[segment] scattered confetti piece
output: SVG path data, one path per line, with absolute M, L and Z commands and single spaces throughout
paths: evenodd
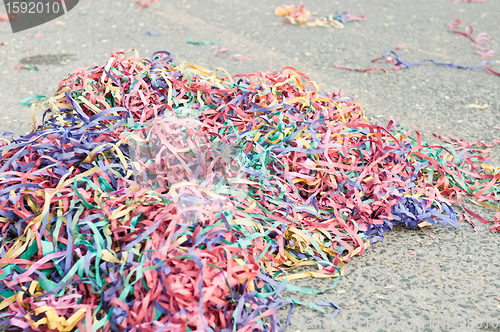
M 20 101 L 20 104 L 27 106 L 31 106 L 33 104 L 39 103 L 47 99 L 47 97 L 42 95 L 35 95 L 37 94 L 24 98 L 24 99 Z
M 473 217 L 477 219 L 483 223 L 490 223 L 495 221 L 489 221 L 480 216 L 472 211 L 468 209 L 464 206 L 462 204 L 462 208 L 469 214 Z
M 401 44 L 398 44 L 396 48 L 394 49 L 399 50 L 401 50 L 405 47 Z
M 385 286 L 385 289 L 393 289 L 394 287 L 394 285 L 390 284 L 392 285 L 389 285 Z
M 342 65 L 336 64 L 335 62 L 334 66 L 338 68 L 340 68 L 346 70 L 352 71 L 365 72 L 369 72 L 375 70 L 380 70 L 385 73 L 387 72 L 383 69 L 378 67 L 374 67 L 366 69 L 354 69 L 346 67 Z
M 431 239 L 435 239 L 439 236 L 434 235 L 429 235 Z
M 151 36 L 158 36 L 162 33 L 158 32 L 152 31 L 148 31 L 145 33 Z
M 187 41 L 188 44 L 197 45 L 214 45 L 219 43 L 221 41 L 219 40 L 215 41 L 217 42 L 207 41 L 192 42 L 190 38 Z
M 4 14 L 0 15 L 0 22 L 6 21 L 10 20 L 9 19 L 8 15 Z
M 464 213 L 465 214 L 462 214 L 459 220 L 462 221 L 465 219 L 469 224 L 473 226 L 474 233 L 475 232 L 477 232 L 477 228 L 475 224 L 472 221 L 468 215 Z
M 472 104 L 467 105 L 466 108 L 472 108 L 481 109 L 485 109 L 490 106 L 486 103 L 484 105 Z
M 26 36 L 30 38 L 40 38 L 44 36 L 44 34 L 33 34 L 35 35 L 31 34 L 27 34 Z
M 422 223 L 421 221 L 418 225 L 419 228 L 428 227 L 432 226 L 432 224 L 424 221 Z
M 488 154 L 491 152 L 491 148 L 495 146 L 496 144 L 500 143 L 500 139 L 494 139 L 493 144 L 487 144 L 483 142 L 476 142 L 472 143 L 467 140 L 463 139 L 452 138 L 440 135 L 433 133 L 432 135 L 449 144 L 453 145 L 456 151 L 464 150 L 476 152 L 480 154 Z M 478 156 L 478 161 L 485 162 L 489 157 L 483 158 Z M 488 167 L 483 162 L 482 167 Z M 489 170 L 495 173 L 492 169 Z
M 225 53 L 229 52 L 229 49 L 225 47 L 220 49 L 215 53 L 215 56 L 217 56 L 223 53 Z
M 248 61 L 252 61 L 252 59 L 246 56 L 240 55 L 233 55 L 235 56 L 230 56 L 229 59 L 232 60 L 239 60 Z
M 318 301 L 317 304 L 319 306 L 325 306 L 332 307 L 336 309 L 332 314 L 330 317 L 331 319 L 335 319 L 338 314 L 340 313 L 341 309 L 340 307 L 330 302 L 320 301 Z
M 160 0 L 136 0 L 136 2 L 139 6 L 139 8 L 144 8 L 148 6 L 150 4 L 158 1 Z
M 416 255 L 418 253 L 414 252 L 410 252 L 410 255 Z

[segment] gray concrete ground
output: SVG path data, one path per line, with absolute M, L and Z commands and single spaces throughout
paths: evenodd
M 388 63 L 378 63 L 389 72 L 362 73 L 345 71 L 334 67 L 334 62 L 354 68 L 371 68 L 370 60 L 381 56 L 401 43 L 405 46 L 399 55 L 412 63 L 426 59 L 472 66 L 482 61 L 466 37 L 448 33 L 447 25 L 457 18 L 474 27 L 476 33 L 488 31 L 491 49 L 500 50 L 499 1 L 495 0 L 454 4 L 452 0 L 306 0 L 306 7 L 324 16 L 339 10 L 366 16 L 366 21 L 347 24 L 344 29 L 307 28 L 285 25 L 274 14 L 274 8 L 284 3 L 279 0 L 211 0 L 175 1 L 161 0 L 141 10 L 130 0 L 110 1 L 82 0 L 75 9 L 57 20 L 14 35 L 5 21 L 0 25 L 0 67 L 0 132 L 28 133 L 31 123 L 28 108 L 18 102 L 31 94 L 50 95 L 57 89 L 57 83 L 72 70 L 96 62 L 104 65 L 111 51 L 135 49 L 145 56 L 159 50 L 170 50 L 176 62 L 195 62 L 208 68 L 224 67 L 233 74 L 268 70 L 270 63 L 274 70 L 284 66 L 293 66 L 304 72 L 325 91 L 343 90 L 346 94 L 354 95 L 372 121 L 386 122 L 392 118 L 409 129 L 421 131 L 426 139 L 433 140 L 431 133 L 491 143 L 499 134 L 499 104 L 500 79 L 481 68 L 469 71 L 430 64 L 392 72 Z M 289 331 L 409 331 L 444 331 L 497 330 L 491 323 L 500 324 L 500 235 L 490 233 L 485 225 L 478 222 L 477 234 L 467 223 L 457 230 L 438 226 L 410 231 L 400 226 L 347 265 L 347 273 L 333 291 L 315 296 L 288 294 L 304 301 L 329 301 L 341 306 L 341 313 L 333 322 L 325 315 L 305 307 L 295 308 Z M 187 44 L 186 39 L 220 41 L 219 47 L 228 47 L 232 55 L 239 54 L 250 57 L 254 61 L 230 61 L 227 55 L 214 56 L 216 48 Z M 325 280 L 306 279 L 294 284 L 316 288 L 326 288 Z M 14 70 L 16 63 L 39 63 L 40 71 Z M 489 219 L 493 214 L 468 204 L 470 208 Z M 470 104 L 489 104 L 486 109 L 465 108 Z M 500 72 L 500 56 L 492 66 Z M 28 38 L 26 34 L 43 34 L 42 38 Z M 161 32 L 159 36 L 145 35 L 150 30 Z M 482 328 L 469 325 L 481 322 Z M 497 166 L 500 160 L 495 157 L 493 161 Z

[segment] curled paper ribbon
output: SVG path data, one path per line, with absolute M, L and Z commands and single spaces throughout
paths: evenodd
M 487 47 L 481 46 L 490 41 L 488 34 L 484 32 L 480 33 L 474 38 L 472 37 L 473 29 L 471 26 L 466 26 L 464 33 L 456 30 L 461 23 L 460 19 L 456 19 L 453 25 L 448 23 L 448 27 L 452 33 L 460 34 L 466 37 L 474 43 L 476 51 L 482 58 L 484 60 L 495 55 L 495 51 Z M 488 67 L 487 65 L 493 62 L 484 63 L 484 68 L 488 71 L 495 75 L 500 76 L 500 72 L 497 72 Z

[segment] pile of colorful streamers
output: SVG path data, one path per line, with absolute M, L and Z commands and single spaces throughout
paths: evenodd
M 282 296 L 284 290 L 314 294 L 334 288 L 351 256 L 362 254 L 369 244 L 382 239 L 382 234 L 400 222 L 414 228 L 421 222 L 458 227 L 456 215 L 449 205 L 467 196 L 483 206 L 499 210 L 499 171 L 486 164 L 486 157 L 448 145 L 431 147 L 421 142 L 419 134 L 405 133 L 391 121 L 386 127 L 370 124 L 354 99 L 334 93 L 324 95 L 308 77 L 290 66 L 278 72 L 261 72 L 232 76 L 220 68 L 211 74 L 194 63 L 174 65 L 168 52 L 155 52 L 150 59 L 113 52 L 106 65 L 77 69 L 61 82 L 56 94 L 31 109 L 45 112 L 30 134 L 2 142 L 0 165 L 0 329 L 7 331 L 274 331 L 288 327 L 275 316 L 278 309 L 289 305 L 288 321 L 294 304 L 304 303 Z M 288 282 L 302 277 L 333 278 L 332 285 L 323 290 L 304 289 Z M 289 267 L 310 266 L 311 272 L 290 274 Z M 337 307 L 329 303 L 307 304 L 319 310 L 324 306 Z
M 305 6 L 302 2 L 300 6 L 288 5 L 275 7 L 275 16 L 284 17 L 284 23 L 295 25 L 299 25 L 313 27 L 323 27 L 344 28 L 344 25 L 348 22 L 365 20 L 364 16 L 351 15 L 347 12 L 342 12 L 338 11 L 333 15 L 328 15 L 327 17 L 315 18 L 316 12 L 312 12 L 305 9 Z

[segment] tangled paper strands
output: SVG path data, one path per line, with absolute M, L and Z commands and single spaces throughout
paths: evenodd
M 389 63 L 394 65 L 390 68 L 393 70 L 406 69 L 414 66 L 418 66 L 422 65 L 427 62 L 431 62 L 435 65 L 442 66 L 446 66 L 458 69 L 473 70 L 483 66 L 491 72 L 497 74 L 488 68 L 487 65 L 493 63 L 493 61 L 487 62 L 482 62 L 473 67 L 467 67 L 454 64 L 450 63 L 441 63 L 434 61 L 436 60 L 428 59 L 424 60 L 417 63 L 413 63 L 403 59 L 394 51 L 386 51 L 384 55 L 380 58 L 373 59 L 372 62 L 376 62 L 382 60 Z M 351 71 L 364 72 L 370 72 L 376 70 L 380 70 L 386 73 L 385 69 L 378 67 L 373 67 L 365 69 L 361 69 L 349 68 L 345 66 L 338 64 L 334 64 L 335 67 L 342 69 Z
M 431 59 L 427 59 L 417 63 L 412 63 L 403 59 L 394 51 L 385 52 L 385 55 L 380 58 L 373 59 L 372 62 L 383 60 L 394 65 L 390 68 L 393 70 L 405 69 L 414 66 L 420 66 L 427 62 L 430 62 L 439 66 L 446 66 L 459 69 L 474 70 L 480 67 L 484 67 L 486 70 L 495 75 L 500 76 L 500 73 L 493 70 L 487 65 L 495 62 L 493 61 L 485 61 L 486 59 L 495 55 L 495 51 L 487 47 L 480 46 L 490 41 L 488 35 L 484 32 L 479 34 L 473 39 L 472 34 L 473 30 L 471 26 L 467 26 L 464 32 L 457 31 L 456 28 L 462 23 L 458 18 L 453 25 L 448 23 L 448 27 L 452 33 L 460 34 L 467 37 L 475 44 L 476 52 L 483 57 L 483 62 L 480 63 L 473 67 L 460 66 L 452 63 L 439 63 Z M 339 64 L 334 64 L 335 67 L 345 70 L 363 72 L 370 72 L 376 70 L 380 70 L 385 73 L 387 72 L 383 68 L 375 67 L 364 69 L 349 68 Z
M 453 67 L 459 69 L 474 70 L 481 66 L 494 75 L 500 76 L 500 73 L 491 69 L 488 65 L 494 63 L 494 61 L 484 61 L 485 59 L 495 56 L 495 51 L 487 47 L 480 46 L 490 41 L 488 34 L 484 32 L 477 35 L 476 38 L 472 38 L 473 29 L 471 26 L 467 26 L 464 32 L 457 31 L 456 28 L 461 24 L 461 20 L 456 19 L 453 25 L 447 24 L 451 32 L 462 35 L 470 39 L 475 44 L 476 52 L 483 58 L 482 62 L 473 67 L 466 67 L 448 63 L 439 63 L 433 60 L 426 60 L 416 63 L 412 63 L 400 58 L 400 56 L 393 51 L 385 53 L 387 54 L 381 58 L 372 60 L 372 62 L 383 60 L 393 64 L 392 70 L 398 70 L 402 68 L 408 68 L 411 66 L 418 66 L 423 64 L 426 62 L 431 62 L 436 65 Z M 375 70 L 373 68 L 364 71 Z
M 459 69 L 474 70 L 481 66 L 486 66 L 487 62 L 480 63 L 473 67 L 467 67 L 454 64 L 450 63 L 441 63 L 434 61 L 436 60 L 428 59 L 424 60 L 417 63 L 412 63 L 407 61 L 403 59 L 394 51 L 386 52 L 383 57 L 372 60 L 372 62 L 377 62 L 375 61 L 383 60 L 387 62 L 394 64 L 390 69 L 397 70 L 404 68 L 408 68 L 412 66 L 418 66 L 423 64 L 427 62 L 431 62 L 435 65 L 442 66 L 446 66 Z
M 363 16 L 352 15 L 346 12 L 337 11 L 334 15 L 330 15 L 326 17 L 318 18 L 312 17 L 318 14 L 316 12 L 312 12 L 305 9 L 305 6 L 302 2 L 300 6 L 288 5 L 275 7 L 275 15 L 284 18 L 284 22 L 288 24 L 315 27 L 323 27 L 344 28 L 344 25 L 348 22 L 366 20 Z
M 333 288 L 350 258 L 361 253 L 399 222 L 414 228 L 421 222 L 458 227 L 456 214 L 449 206 L 466 195 L 486 207 L 499 210 L 498 170 L 484 164 L 486 157 L 472 153 L 462 140 L 443 146 L 428 146 L 391 123 L 386 128 L 368 123 L 360 106 L 351 98 L 319 93 L 315 84 L 294 68 L 232 76 L 220 69 L 211 74 L 195 64 L 174 65 L 168 52 L 157 52 L 149 59 L 114 52 L 106 65 L 79 69 L 60 82 L 58 91 L 49 99 L 31 108 L 47 110 L 31 134 L 2 142 L 0 165 L 0 299 L 0 329 L 7 331 L 276 331 L 287 327 L 275 315 L 281 307 L 302 303 L 282 296 L 284 290 L 316 294 Z M 296 287 L 287 281 L 308 276 L 335 280 L 323 291 Z M 312 272 L 289 274 L 287 267 L 312 266 Z M 326 302 L 307 304 L 321 311 L 320 306 L 338 307 Z M 494 229 L 500 230 L 496 217 Z

